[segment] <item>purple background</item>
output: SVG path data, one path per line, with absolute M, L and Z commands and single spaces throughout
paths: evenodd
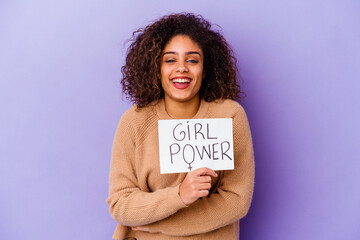
M 112 141 L 119 118 L 130 105 L 120 93 L 119 81 L 121 77 L 120 68 L 124 61 L 126 49 L 124 43 L 136 29 L 165 14 L 183 11 L 195 12 L 218 24 L 237 55 L 247 97 L 242 103 L 248 115 L 253 136 L 256 162 L 256 182 L 253 203 L 249 213 L 241 222 L 241 240 L 360 239 L 360 150 L 359 138 L 360 96 L 360 2 L 355 0 L 257 1 L 128 1 L 124 3 L 120 1 L 9 1 L 2 0 L 0 4 L 0 225 L 0 239 L 56 240 L 71 239 L 110 239 L 116 224 L 110 215 L 105 201 L 108 193 L 108 174 Z

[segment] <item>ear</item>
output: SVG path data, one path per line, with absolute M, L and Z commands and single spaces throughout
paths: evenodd
M 204 79 L 206 76 L 205 71 L 203 71 L 202 75 L 202 79 Z

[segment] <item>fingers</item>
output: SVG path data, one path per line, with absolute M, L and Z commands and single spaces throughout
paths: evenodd
M 181 199 L 186 205 L 190 205 L 191 204 L 199 198 L 202 197 L 208 196 L 209 192 L 211 188 L 211 183 L 212 177 L 217 177 L 217 174 L 212 170 L 208 168 L 200 168 L 188 173 L 187 174 L 184 180 L 180 185 L 179 190 L 179 194 Z
M 205 197 L 209 195 L 209 190 L 200 190 L 198 193 L 199 199 L 201 197 Z
M 211 177 L 209 176 L 200 176 L 199 178 L 199 182 L 202 183 L 210 183 L 211 181 Z
M 204 176 L 204 175 L 208 176 L 217 177 L 217 173 L 211 169 L 210 168 L 202 167 L 204 168 L 200 168 L 193 171 L 193 173 L 198 175 L 199 176 Z

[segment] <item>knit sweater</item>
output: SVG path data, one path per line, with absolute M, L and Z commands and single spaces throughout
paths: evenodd
M 212 177 L 210 193 L 207 197 L 200 198 L 188 206 L 183 203 L 179 195 L 179 187 L 187 173 L 160 174 L 158 131 L 158 120 L 172 118 L 166 113 L 164 100 L 160 100 L 157 104 L 153 104 L 139 110 L 134 106 L 125 112 L 121 118 L 114 139 L 111 160 L 109 179 L 109 195 L 107 202 L 111 214 L 118 224 L 113 235 L 113 239 L 122 239 L 126 237 L 134 237 L 138 239 L 176 239 L 185 239 L 189 240 L 202 239 L 210 240 L 214 239 L 239 239 L 239 219 L 247 214 L 252 199 L 254 182 L 254 159 L 252 141 L 249 125 L 245 111 L 236 101 L 228 100 L 209 102 L 201 101 L 199 109 L 194 118 L 233 118 L 234 163 L 235 170 L 217 171 L 218 177 Z M 130 227 L 143 226 L 144 231 L 135 231 Z

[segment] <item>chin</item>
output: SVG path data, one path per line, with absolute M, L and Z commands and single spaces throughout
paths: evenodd
M 188 102 L 193 100 L 197 98 L 197 95 L 193 96 L 174 96 L 171 98 L 175 101 L 180 102 Z

